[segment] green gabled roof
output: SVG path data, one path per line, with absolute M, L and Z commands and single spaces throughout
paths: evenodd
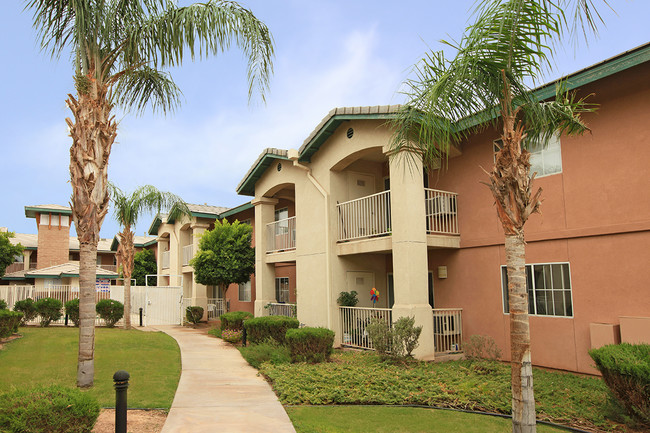
M 155 237 L 151 239 L 147 240 L 144 236 L 134 236 L 134 247 L 143 248 L 157 243 L 157 239 Z M 111 251 L 117 251 L 120 242 L 116 234 L 113 239 L 110 247 Z
M 25 206 L 25 216 L 29 218 L 35 218 L 36 214 L 45 213 L 51 213 L 63 215 L 72 215 L 72 210 L 68 207 L 59 205 L 55 205 L 45 205 Z
M 236 189 L 238 194 L 254 196 L 254 190 L 255 184 L 260 178 L 264 172 L 273 162 L 273 161 L 278 159 L 283 160 L 288 160 L 287 151 L 288 150 L 272 148 L 266 148 L 260 155 L 239 184 Z
M 154 218 L 149 228 L 147 234 L 157 236 L 158 232 L 158 230 L 163 221 L 164 218 L 165 220 L 167 216 L 166 214 L 162 214 L 158 213 Z
M 254 207 L 252 203 L 251 202 L 247 202 L 245 203 L 230 209 L 220 214 L 219 213 L 218 219 L 222 219 L 250 209 Z

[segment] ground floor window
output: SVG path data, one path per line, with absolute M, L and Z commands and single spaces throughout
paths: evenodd
M 207 286 L 207 289 L 208 297 L 212 299 L 221 299 L 223 298 L 223 294 L 222 289 L 220 286 Z
M 277 302 L 285 303 L 289 303 L 289 277 L 280 277 L 275 279 L 275 290 L 276 298 Z
M 251 300 L 251 282 L 250 279 L 247 283 L 239 284 L 239 301 L 244 302 L 250 302 Z
M 569 263 L 552 263 L 550 264 L 532 264 L 526 265 L 526 281 L 530 315 L 573 317 L 572 296 Z M 504 313 L 509 313 L 509 300 L 507 270 L 506 266 L 501 266 L 501 273 Z

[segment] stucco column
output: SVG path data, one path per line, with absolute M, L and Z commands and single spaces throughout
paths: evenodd
M 418 359 L 433 359 L 435 351 L 433 329 L 433 313 L 428 301 L 428 269 L 425 212 L 425 198 L 423 184 L 423 169 L 422 158 L 417 154 L 400 153 L 389 158 L 393 264 L 394 291 L 395 301 L 393 308 L 393 322 L 400 317 L 415 317 L 415 325 L 423 327 L 419 340 L 419 347 L 413 352 Z
M 26 248 L 23 252 L 24 270 L 27 271 L 30 269 L 31 260 L 32 250 L 27 250 Z
M 207 307 L 207 302 L 208 298 L 206 286 L 198 283 L 194 280 L 194 273 L 192 272 L 191 294 L 192 298 L 192 305 L 201 306 L 204 310 L 204 315 L 202 320 L 207 320 L 207 316 L 208 312 Z M 208 229 L 210 225 L 203 223 L 193 222 L 190 227 L 192 231 L 191 235 L 193 248 L 193 256 L 198 252 L 198 245 L 200 238 L 204 231 Z
M 255 287 L 256 294 L 255 307 L 255 317 L 264 316 L 266 312 L 264 306 L 271 302 L 275 302 L 275 265 L 266 263 L 268 245 L 267 224 L 272 223 L 275 217 L 274 211 L 278 200 L 269 198 L 262 197 L 254 199 L 251 203 L 255 206 Z

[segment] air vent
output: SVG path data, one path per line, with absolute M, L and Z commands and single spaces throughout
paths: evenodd
M 354 132 L 353 128 L 350 128 L 348 129 L 346 134 L 348 139 L 351 139 L 353 137 L 354 133 Z
M 278 163 L 277 166 L 277 171 L 281 171 L 282 169 L 282 163 Z

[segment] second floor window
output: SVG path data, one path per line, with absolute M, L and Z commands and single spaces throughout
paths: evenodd
M 251 300 L 251 281 L 246 282 L 248 283 L 239 284 L 239 301 L 244 302 L 250 302 Z
M 289 303 L 289 277 L 280 277 L 276 279 L 276 298 L 277 302 L 284 303 Z
M 531 144 L 528 150 L 531 153 L 530 158 L 531 169 L 530 167 L 530 174 L 537 173 L 536 177 L 540 177 L 563 172 L 562 171 L 561 145 L 559 137 L 553 136 L 544 148 L 540 143 Z M 493 146 L 494 156 L 502 148 L 502 140 L 495 140 Z
M 275 221 L 281 221 L 276 226 L 276 234 L 281 234 L 288 233 L 288 208 L 283 208 L 281 209 L 275 210 Z

